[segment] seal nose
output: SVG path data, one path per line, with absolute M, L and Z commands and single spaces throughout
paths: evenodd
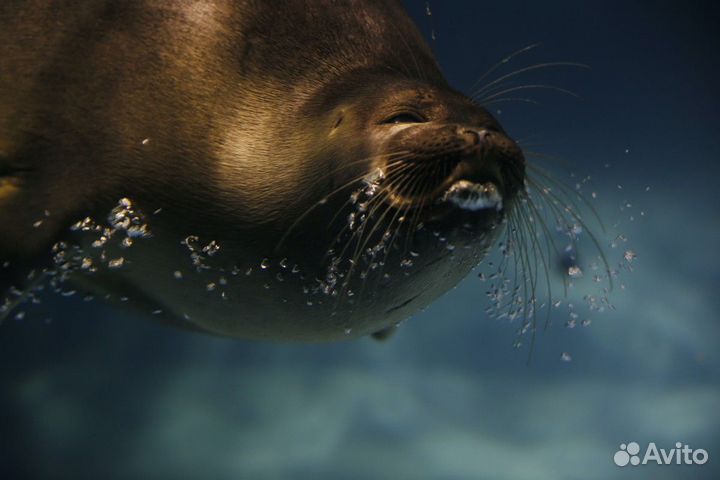
M 476 145 L 481 146 L 486 144 L 492 134 L 489 130 L 481 128 L 482 129 L 462 128 L 458 132 L 469 141 L 472 145 Z
M 468 180 L 476 183 L 491 182 L 495 183 L 502 193 L 510 197 L 515 195 L 522 185 L 525 174 L 525 161 L 522 151 L 515 142 L 503 133 L 491 128 L 473 128 L 465 127 L 457 131 L 473 146 L 473 154 L 465 157 L 457 166 L 454 172 L 454 179 Z
M 495 144 L 497 141 L 493 132 L 484 128 L 471 128 L 463 127 L 459 129 L 458 133 L 464 137 L 468 143 L 474 146 L 472 153 L 461 160 L 454 171 L 453 180 L 462 179 L 479 182 L 491 180 L 499 183 L 501 178 L 499 158 L 495 154 Z

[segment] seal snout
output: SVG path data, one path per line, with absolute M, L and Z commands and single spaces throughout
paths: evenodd
M 411 126 L 398 133 L 394 139 L 397 150 L 412 152 L 397 162 L 388 162 L 386 171 L 390 202 L 399 207 L 421 207 L 432 204 L 453 210 L 457 209 L 474 212 L 482 210 L 501 211 L 515 195 L 522 184 L 524 176 L 524 161 L 522 153 L 515 143 L 500 130 L 487 125 L 477 126 L 453 123 Z
M 516 195 L 524 177 L 524 158 L 522 152 L 514 141 L 501 132 L 484 128 L 477 129 L 466 128 L 458 132 L 477 146 L 472 155 L 464 156 L 447 180 L 445 190 L 440 198 L 441 201 L 449 201 L 459 208 L 477 210 L 485 208 L 502 209 L 503 198 L 510 199 Z
M 463 156 L 454 169 L 444 182 L 441 191 L 437 195 L 437 203 L 446 203 L 460 209 L 474 211 L 488 209 L 500 211 L 503 205 L 504 188 L 502 170 L 500 163 L 501 159 L 495 153 L 494 143 L 498 134 L 487 129 L 459 128 L 458 134 L 466 139 L 468 143 L 475 146 L 471 154 Z

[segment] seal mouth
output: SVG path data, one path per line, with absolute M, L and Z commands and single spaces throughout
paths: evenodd
M 470 211 L 490 210 L 501 211 L 503 207 L 503 199 L 496 183 L 492 181 L 478 182 L 463 179 L 455 182 L 443 193 L 438 201 L 448 203 L 460 209 Z
M 425 191 L 418 193 L 401 188 L 393 188 L 393 184 L 402 182 L 393 177 L 393 171 L 389 172 L 387 179 L 390 186 L 389 190 L 388 201 L 397 208 L 416 209 L 424 210 L 429 213 L 431 217 L 436 218 L 444 212 L 448 213 L 453 210 L 469 213 L 501 213 L 506 204 L 505 197 L 505 186 L 501 179 L 502 175 L 498 168 L 491 164 L 480 168 L 468 166 L 469 162 L 459 159 L 453 162 L 452 168 L 439 175 L 435 172 L 430 172 L 429 176 L 422 171 L 402 172 L 400 176 L 414 177 L 421 180 Z

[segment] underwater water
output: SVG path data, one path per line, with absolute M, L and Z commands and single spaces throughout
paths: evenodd
M 490 67 L 517 50 L 541 43 L 502 65 L 485 81 L 545 61 L 577 62 L 591 66 L 537 69 L 517 77 L 518 85 L 551 85 L 574 92 L 580 98 L 549 89 L 525 89 L 511 95 L 539 102 L 497 102 L 490 107 L 508 132 L 529 150 L 555 156 L 570 167 L 561 168 L 550 159 L 534 158 L 571 184 L 590 174 L 593 202 L 609 231 L 595 230 L 614 267 L 629 251 L 637 257 L 616 277 L 606 310 L 572 318 L 568 303 L 580 305 L 586 288 L 594 288 L 588 271 L 553 312 L 551 326 L 539 329 L 530 356 L 527 342 L 515 349 L 517 323 L 487 317 L 487 285 L 475 273 L 382 343 L 367 339 L 319 345 L 265 343 L 222 339 L 175 330 L 100 304 L 76 298 L 50 297 L 21 319 L 7 321 L 0 329 L 0 478 L 423 479 L 720 479 L 720 472 L 720 196 L 716 184 L 720 174 L 720 70 L 718 13 L 710 2 L 494 2 L 454 1 L 432 2 L 429 17 L 424 2 L 405 2 L 429 40 L 450 83 L 466 93 Z M 677 442 L 709 453 L 705 465 L 614 465 L 614 454 L 628 441 L 672 450 Z M 494 271 L 485 261 L 477 273 Z

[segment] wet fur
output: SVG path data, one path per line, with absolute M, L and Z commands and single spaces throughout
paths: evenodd
M 177 284 L 170 277 L 187 253 L 177 240 L 201 232 L 204 240 L 219 239 L 228 263 L 257 266 L 264 257 L 277 254 L 278 239 L 286 239 L 282 256 L 301 259 L 308 267 L 307 283 L 325 272 L 312 270 L 327 260 L 327 241 L 339 234 L 327 231 L 327 220 L 337 214 L 361 176 L 409 146 L 415 146 L 415 157 L 435 156 L 454 142 L 467 142 L 462 128 L 494 128 L 504 139 L 504 133 L 488 113 L 447 85 L 430 51 L 398 1 L 339 2 L 153 2 L 71 2 L 4 2 L 0 10 L 0 174 L 8 187 L 0 198 L 0 258 L 35 259 L 61 237 L 72 222 L 86 215 L 103 216 L 120 197 L 131 197 L 145 211 L 163 210 L 152 222 L 156 238 L 127 255 L 134 267 L 116 274 L 132 284 L 143 305 L 156 305 L 172 318 L 187 318 L 211 332 L 224 335 L 311 340 L 342 339 L 350 327 L 357 336 L 391 327 L 456 284 L 477 262 L 495 236 L 493 219 L 481 221 L 472 251 L 458 253 L 453 264 L 444 252 L 427 254 L 419 263 L 419 274 L 375 292 L 363 309 L 329 304 L 302 312 L 263 298 L 278 294 L 291 305 L 305 305 L 306 298 L 284 282 L 276 294 L 264 288 L 269 279 L 252 276 L 244 283 L 237 279 L 232 307 L 210 304 L 202 290 L 204 278 Z M 437 105 L 434 115 L 445 124 L 445 138 L 439 147 L 417 141 L 392 146 L 392 136 L 375 135 L 374 128 L 397 110 L 399 104 L 425 101 Z M 327 205 L 316 208 L 319 199 L 340 191 Z M 355 249 L 372 240 L 359 236 Z M 300 229 L 291 228 L 311 210 Z M 520 189 L 521 175 L 510 190 Z M 367 229 L 382 234 L 391 228 Z M 384 217 L 395 222 L 397 213 Z

